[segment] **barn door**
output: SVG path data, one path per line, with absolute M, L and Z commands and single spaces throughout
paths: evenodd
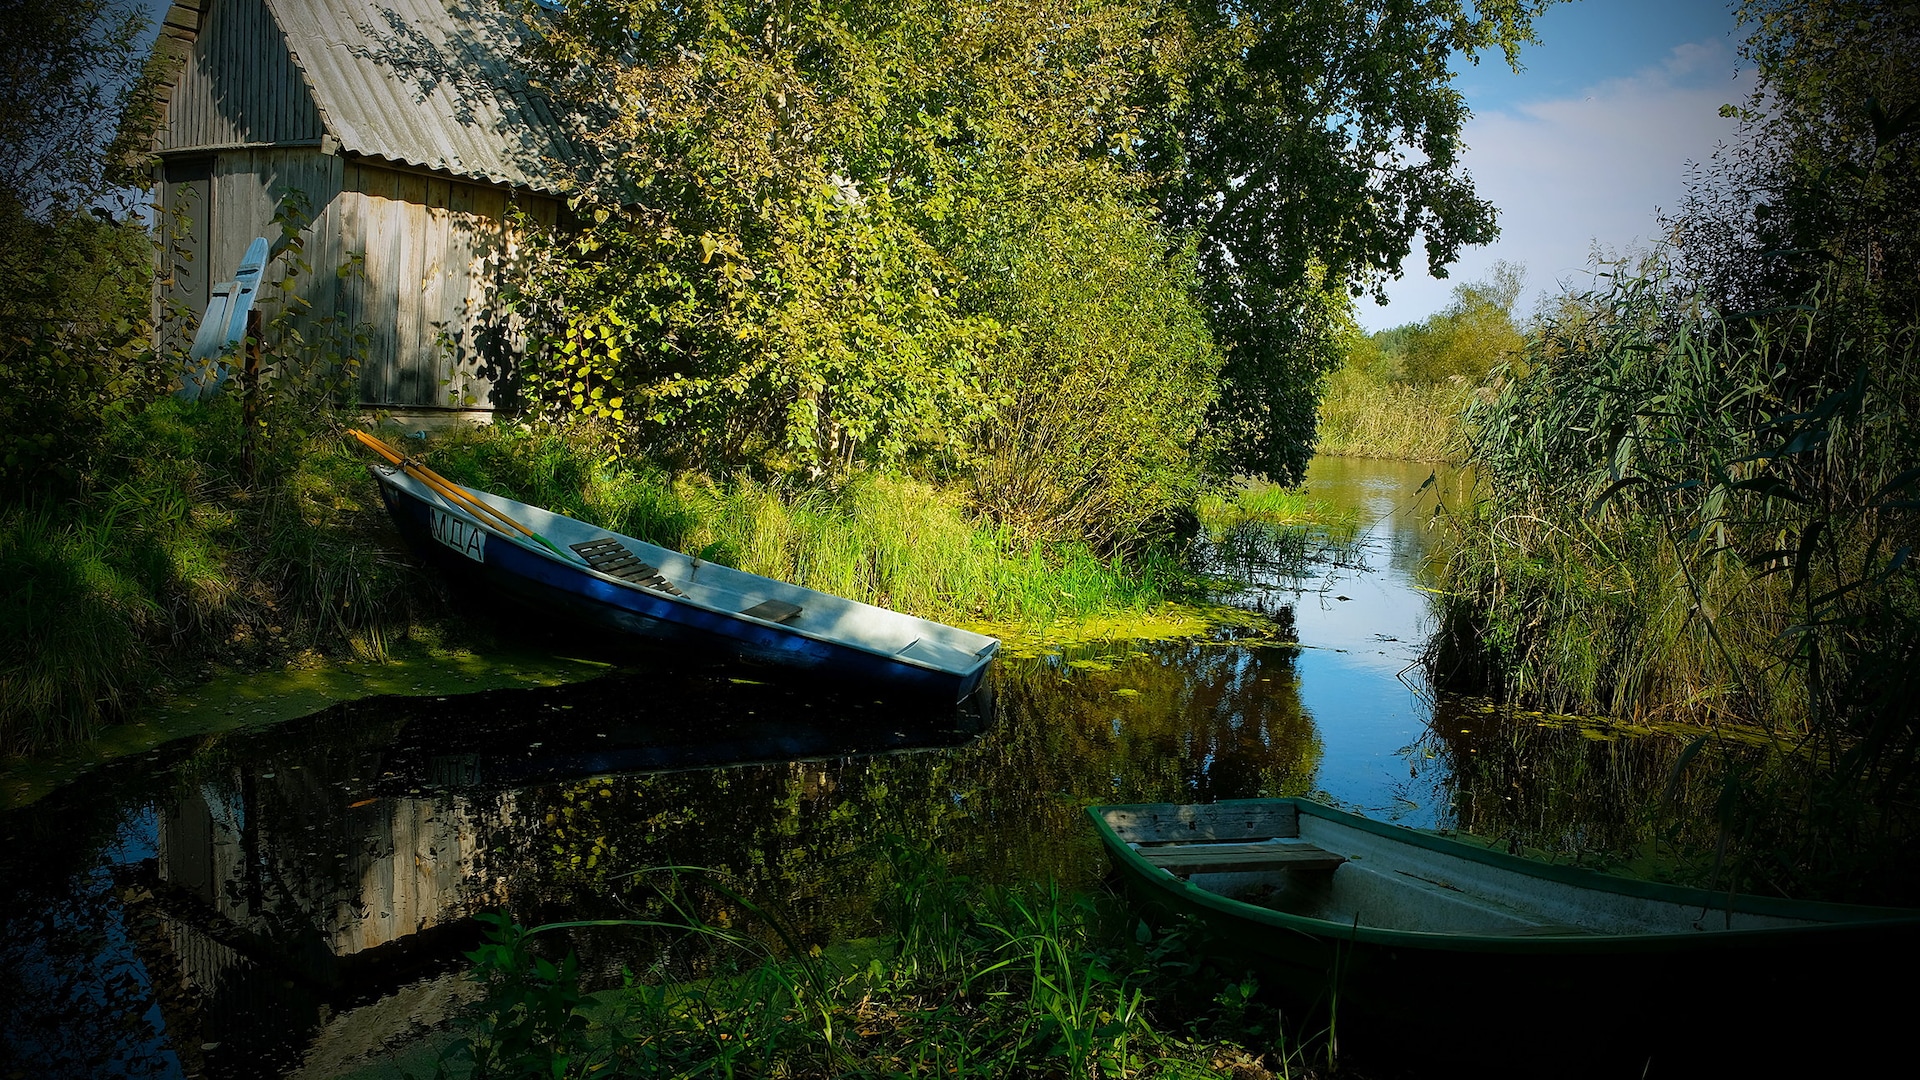
M 184 349 L 190 344 L 200 316 L 206 310 L 215 278 L 210 256 L 214 212 L 211 158 L 174 159 L 166 162 L 158 226 L 162 242 L 159 259 L 163 285 L 159 325 L 162 330 L 161 347 Z

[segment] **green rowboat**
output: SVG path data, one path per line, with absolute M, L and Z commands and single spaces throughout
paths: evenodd
M 1510 1045 L 1534 1040 L 1589 1042 L 1595 1031 L 1632 1067 L 1684 1048 L 1717 1062 L 1730 1037 L 1770 1055 L 1814 1044 L 1863 1048 L 1906 1027 L 1915 1014 L 1914 961 L 1920 957 L 1920 911 L 1785 900 L 1651 883 L 1525 859 L 1290 798 L 1197 804 L 1108 805 L 1088 808 L 1124 888 L 1164 924 L 1186 920 L 1226 962 L 1257 970 L 1287 997 L 1348 1025 L 1456 1036 L 1463 1025 L 1495 1024 Z

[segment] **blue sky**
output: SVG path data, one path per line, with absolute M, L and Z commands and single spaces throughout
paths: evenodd
M 1418 242 L 1401 280 L 1389 283 L 1387 307 L 1362 298 L 1355 313 L 1368 331 L 1421 320 L 1447 305 L 1453 285 L 1484 277 L 1496 259 L 1525 264 L 1529 275 L 1518 313 L 1526 315 L 1542 294 L 1585 280 L 1588 257 L 1596 245 L 1613 253 L 1645 246 L 1657 236 L 1656 210 L 1679 204 L 1687 161 L 1704 161 L 1736 126 L 1717 115 L 1721 104 L 1744 101 L 1752 85 L 1750 74 L 1739 74 L 1734 20 L 1727 0 L 1578 0 L 1551 8 L 1535 25 L 1541 44 L 1522 51 L 1523 72 L 1515 74 L 1496 57 L 1462 69 L 1456 81 L 1475 114 L 1465 130 L 1463 160 L 1479 191 L 1499 209 L 1502 237 L 1490 246 L 1465 250 L 1444 281 L 1429 278 Z

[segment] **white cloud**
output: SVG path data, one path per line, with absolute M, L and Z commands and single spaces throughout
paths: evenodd
M 1657 228 L 1656 209 L 1674 209 L 1682 195 L 1686 162 L 1704 160 L 1736 131 L 1734 122 L 1717 115 L 1721 104 L 1744 101 L 1752 85 L 1749 73 L 1735 75 L 1734 53 L 1724 41 L 1708 41 L 1674 47 L 1662 61 L 1631 76 L 1601 82 L 1575 97 L 1539 101 L 1474 117 L 1463 133 L 1463 160 L 1481 195 L 1499 208 L 1502 236 L 1493 246 L 1466 250 L 1444 281 L 1428 278 L 1417 244 L 1405 279 L 1389 284 L 1390 305 L 1383 308 L 1363 299 L 1358 305 L 1361 324 L 1371 330 L 1423 319 L 1446 304 L 1454 284 L 1483 277 L 1496 259 L 1525 263 L 1529 272 L 1524 310 L 1540 292 L 1556 290 L 1558 281 L 1584 279 L 1588 256 L 1595 244 L 1614 251 L 1650 243 Z

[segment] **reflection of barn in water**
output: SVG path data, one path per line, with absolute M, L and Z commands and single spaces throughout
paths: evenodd
M 568 841 L 549 816 L 584 785 L 598 808 L 616 811 L 601 827 L 639 849 L 670 845 L 673 865 L 694 859 L 727 811 L 739 817 L 741 790 L 765 790 L 768 801 L 828 802 L 848 762 L 962 745 L 977 735 L 986 718 L 969 710 L 873 700 L 869 690 L 850 703 L 799 680 L 733 682 L 741 672 L 730 667 L 673 680 L 649 676 L 649 705 L 634 706 L 635 681 L 618 676 L 570 687 L 343 706 L 227 749 L 230 763 L 209 767 L 157 808 L 154 855 L 128 884 L 154 919 L 136 945 L 155 984 L 181 985 L 188 993 L 159 1003 L 174 1046 L 217 1044 L 205 1064 L 212 1075 L 296 1069 L 318 1076 L 443 1019 L 471 989 L 460 954 L 479 935 L 471 915 L 504 906 L 538 910 L 556 871 L 555 845 Z M 662 825 L 641 780 L 610 786 L 610 775 L 684 775 L 761 764 L 711 812 L 681 814 Z M 739 839 L 756 853 L 766 853 L 769 823 L 755 819 Z
M 460 994 L 451 981 L 428 978 L 445 972 L 451 945 L 470 936 L 469 915 L 504 902 L 504 882 L 484 865 L 487 838 L 511 813 L 511 796 L 480 800 L 421 797 L 369 798 L 356 793 L 378 770 L 378 756 L 363 754 L 303 766 L 283 763 L 239 771 L 191 790 L 160 812 L 152 889 L 164 940 L 144 943 L 165 950 L 179 977 L 201 1000 L 191 1024 L 217 1046 L 218 1059 L 237 1064 L 304 1047 L 308 1032 L 322 1048 L 374 989 L 428 980 L 403 991 L 402 1015 L 441 1012 Z

